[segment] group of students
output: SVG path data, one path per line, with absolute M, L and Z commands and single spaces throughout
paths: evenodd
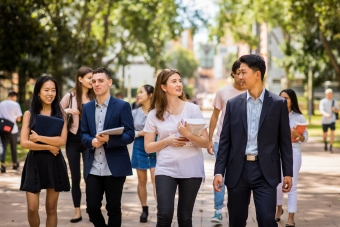
M 279 188 L 276 219 L 282 212 L 282 191 L 289 192 L 292 187 L 289 197 L 289 226 L 293 225 L 296 208 L 296 188 L 298 172 L 301 165 L 301 157 L 300 142 L 307 141 L 307 132 L 299 136 L 294 129 L 295 122 L 306 122 L 299 109 L 295 92 L 288 89 L 281 92 L 281 98 L 265 89 L 262 84 L 265 68 L 264 61 L 259 55 L 246 55 L 234 63 L 233 70 L 234 84 L 218 93 L 214 103 L 215 110 L 211 119 L 209 134 L 206 126 L 198 136 L 191 133 L 188 124 L 180 122 L 184 118 L 204 118 L 199 106 L 186 101 L 180 74 L 176 69 L 164 69 L 158 74 L 155 86 L 147 85 L 141 87 L 138 96 L 139 108 L 132 110 L 127 102 L 110 96 L 112 81 L 111 73 L 103 67 L 93 70 L 87 67 L 80 68 L 76 74 L 76 87 L 60 101 L 58 97 L 58 87 L 54 78 L 49 76 L 40 77 L 35 85 L 30 109 L 24 113 L 20 142 L 21 146 L 30 150 L 25 161 L 20 189 L 26 192 L 28 212 L 28 220 L 31 227 L 39 226 L 39 194 L 42 188 L 47 190 L 45 207 L 47 215 L 46 226 L 57 226 L 57 204 L 59 192 L 70 190 L 67 168 L 60 149 L 65 143 L 72 181 L 72 197 L 75 209 L 75 215 L 70 222 L 82 221 L 80 206 L 81 197 L 80 182 L 81 177 L 80 158 L 82 154 L 86 187 L 86 210 L 93 225 L 97 227 L 112 226 L 121 226 L 121 199 L 126 176 L 132 175 L 132 168 L 136 168 L 138 176 L 138 194 L 142 208 L 140 222 L 148 222 L 148 212 L 146 186 L 148 169 L 151 177 L 157 202 L 157 227 L 171 227 L 174 211 L 174 201 L 177 188 L 178 192 L 177 218 L 179 226 L 192 226 L 192 213 L 198 191 L 205 178 L 202 148 L 207 148 L 210 154 L 214 150 L 216 157 L 214 186 L 215 192 L 220 192 L 223 184 L 222 177 L 226 176 L 225 183 L 228 188 L 228 203 L 230 227 L 245 226 L 250 198 L 242 199 L 238 193 L 240 188 L 247 187 L 257 193 L 267 187 L 253 188 L 232 175 L 235 167 L 240 166 L 235 173 L 242 170 L 243 162 L 249 161 L 249 165 L 244 163 L 245 171 L 252 168 L 260 169 L 261 184 L 270 184 L 271 190 L 268 198 L 258 198 L 254 192 L 258 221 L 260 226 L 275 226 L 275 210 L 272 206 L 273 193 L 276 201 L 276 186 L 283 180 L 283 186 Z M 37 113 L 66 120 L 61 135 L 56 137 L 45 137 L 33 132 Z M 215 194 L 215 221 L 221 220 L 221 212 L 224 196 Z M 100 131 L 124 126 L 123 134 L 119 135 L 98 134 Z M 216 143 L 213 147 L 212 139 L 218 116 L 222 109 L 222 117 L 218 129 Z M 101 211 L 104 192 L 106 197 L 106 209 L 108 213 L 107 225 Z M 262 130 L 267 130 L 269 141 L 254 143 L 254 138 L 263 136 Z M 66 114 L 71 114 L 73 121 L 68 130 Z M 134 141 L 131 162 L 127 146 Z M 249 104 L 240 105 L 244 97 L 248 97 Z M 291 144 L 291 136 L 295 137 L 299 142 Z M 236 203 L 244 201 L 245 207 L 240 206 Z M 236 105 L 245 108 L 243 116 L 243 109 L 237 110 Z M 267 115 L 262 117 L 261 112 L 267 111 Z M 266 171 L 263 165 L 273 168 Z M 188 140 L 193 146 L 186 146 Z M 245 194 L 250 196 L 250 192 L 245 190 Z M 253 92 L 256 87 L 257 91 L 255 97 Z M 269 118 L 263 123 L 264 117 Z M 259 120 L 260 124 L 252 123 Z M 281 174 L 281 159 L 283 176 Z M 259 209 L 265 206 L 267 210 Z M 243 185 L 235 184 L 240 181 Z M 258 202 L 264 199 L 265 203 Z M 269 98 L 274 99 L 268 103 Z

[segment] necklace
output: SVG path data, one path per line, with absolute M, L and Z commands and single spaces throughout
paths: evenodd
M 181 107 L 181 104 L 179 105 L 175 108 L 176 109 L 172 111 L 174 112 L 170 112 L 169 110 L 165 109 L 166 111 L 172 115 L 174 115 L 174 114 L 178 108 L 180 105 Z

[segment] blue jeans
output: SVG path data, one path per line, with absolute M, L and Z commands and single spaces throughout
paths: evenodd
M 224 202 L 225 190 L 224 179 L 224 177 L 222 181 L 223 183 L 222 190 L 223 191 L 219 192 L 214 191 L 214 207 L 216 210 L 221 209 L 224 207 L 225 207 Z M 216 160 L 219 144 L 219 143 L 215 142 L 214 145 L 214 154 Z

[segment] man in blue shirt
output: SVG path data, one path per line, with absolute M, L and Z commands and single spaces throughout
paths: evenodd
M 263 86 L 263 80 L 266 68 L 264 59 L 258 55 L 251 55 L 240 56 L 240 73 L 239 78 L 241 83 L 241 87 L 247 90 L 246 93 L 237 96 L 229 100 L 226 107 L 226 111 L 220 139 L 219 147 L 215 167 L 215 176 L 213 184 L 215 191 L 221 191 L 222 179 L 225 172 L 225 184 L 228 190 L 228 201 L 229 227 L 245 227 L 248 216 L 248 211 L 251 193 L 252 191 L 254 199 L 258 224 L 261 227 L 278 227 L 275 221 L 276 203 L 276 187 L 281 181 L 281 161 L 284 179 L 282 191 L 289 192 L 292 186 L 293 164 L 291 138 L 287 105 L 286 100 L 266 90 Z

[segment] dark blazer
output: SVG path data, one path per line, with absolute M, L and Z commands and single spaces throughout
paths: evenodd
M 103 130 L 120 127 L 124 127 L 123 135 L 110 135 L 108 143 L 103 145 L 108 165 L 112 175 L 116 177 L 132 175 L 132 170 L 130 158 L 127 147 L 127 145 L 133 142 L 135 134 L 132 114 L 130 104 L 122 100 L 111 97 L 110 98 L 105 118 Z M 86 164 L 86 170 L 85 177 L 87 178 L 93 163 L 95 150 L 92 146 L 92 141 L 95 137 L 97 133 L 96 131 L 95 116 L 95 100 L 83 105 L 81 125 L 81 138 L 84 145 L 90 149 L 88 161 Z
M 287 104 L 286 100 L 277 95 L 265 90 L 263 104 L 261 113 L 257 140 L 258 144 L 258 157 L 261 170 L 266 180 L 272 187 L 276 187 L 281 181 L 281 158 L 282 164 L 283 176 L 293 176 L 293 163 L 291 137 Z M 237 184 L 241 174 L 245 160 L 245 154 L 248 134 L 247 117 L 247 92 L 233 98 L 228 101 L 220 139 L 218 152 L 215 167 L 215 174 L 223 174 L 226 169 L 225 181 L 226 186 L 232 188 Z

